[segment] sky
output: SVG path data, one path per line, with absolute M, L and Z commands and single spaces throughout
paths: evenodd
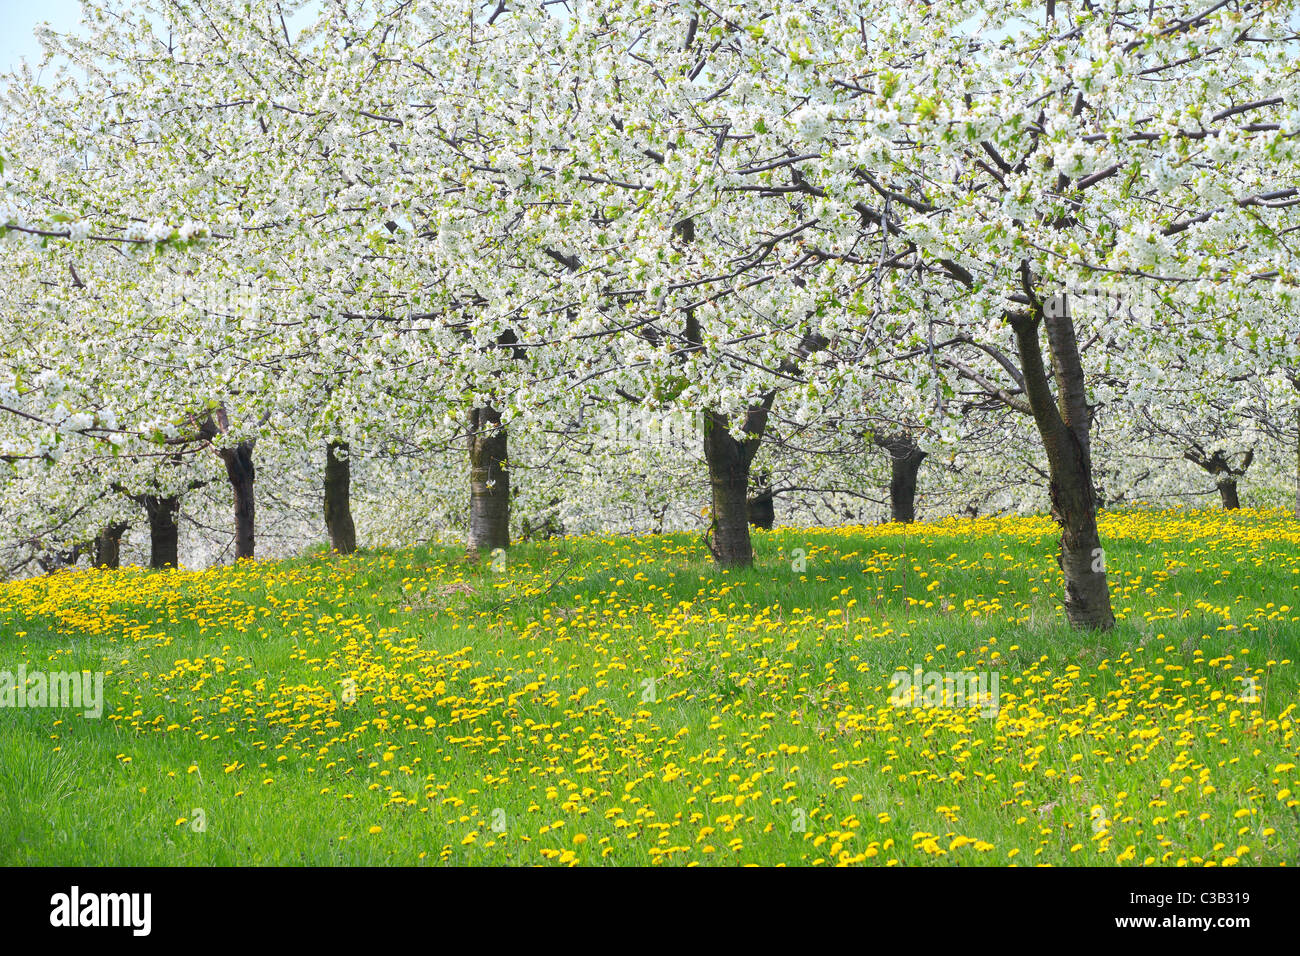
M 0 0 L 0 73 L 8 72 L 17 66 L 23 58 L 34 64 L 40 61 L 43 52 L 33 35 L 33 27 L 42 22 L 49 22 L 54 29 L 60 32 L 76 32 L 80 21 L 81 0 Z M 310 19 L 312 7 L 308 6 L 296 16 L 306 21 Z M 290 30 L 295 28 L 295 18 L 289 18 Z
M 41 48 L 33 36 L 33 28 L 42 21 L 47 21 L 58 30 L 64 31 L 75 28 L 80 18 L 80 0 L 0 0 L 0 72 L 6 72 L 16 67 L 21 59 L 25 58 L 32 63 L 38 62 L 42 54 Z
M 58 31 L 67 31 L 76 29 L 80 18 L 80 0 L 0 0 L 0 73 L 7 72 L 17 66 L 23 57 L 34 63 L 38 61 L 42 52 L 32 33 L 34 26 L 46 20 Z M 1300 8 L 1291 19 L 1300 30 Z

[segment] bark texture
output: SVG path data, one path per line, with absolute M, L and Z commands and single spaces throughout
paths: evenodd
M 470 410 L 469 417 L 468 446 L 471 469 L 471 494 L 468 548 L 471 553 L 490 553 L 498 548 L 509 548 L 510 488 L 507 453 L 507 431 L 501 424 L 500 412 L 491 407 L 478 407 Z
M 753 553 L 750 535 L 748 495 L 750 467 L 760 446 L 774 396 L 770 393 L 762 403 L 748 409 L 743 428 L 744 438 L 739 440 L 729 432 L 727 417 L 709 410 L 704 417 L 704 452 L 709 471 L 712 496 L 712 522 L 709 534 L 709 545 L 717 564 L 724 567 L 744 567 L 753 565 Z
M 1043 304 L 1033 294 L 1026 264 L 1022 262 L 1021 275 L 1029 310 L 1007 313 L 1015 335 L 1025 383 L 1025 390 L 1049 463 L 1049 486 L 1052 514 L 1062 531 L 1058 559 L 1064 578 L 1064 609 L 1068 623 L 1077 628 L 1108 629 L 1114 625 L 1104 558 L 1097 528 L 1097 513 L 1090 452 L 1091 411 L 1086 402 L 1086 385 L 1076 336 L 1066 296 L 1060 295 Z M 1043 357 L 1039 334 L 1040 326 L 1045 331 L 1058 395 L 1053 396 Z
M 1236 467 L 1232 465 L 1226 453 L 1221 450 L 1207 451 L 1197 444 L 1184 452 L 1184 458 L 1200 467 L 1215 479 L 1216 488 L 1220 496 L 1222 505 L 1225 510 L 1234 510 L 1240 508 L 1240 501 L 1238 491 L 1238 482 L 1246 473 L 1253 461 L 1254 454 L 1253 450 L 1245 453 Z
M 770 473 L 763 471 L 754 477 L 752 493 L 747 499 L 748 521 L 752 527 L 764 530 L 771 530 L 775 522 L 774 490 L 771 486 Z
M 350 469 L 349 446 L 347 442 L 332 441 L 327 445 L 324 481 L 324 516 L 330 538 L 331 548 L 340 554 L 350 554 L 356 551 L 356 531 L 350 507 Z
M 116 569 L 120 567 L 120 551 L 121 539 L 127 528 L 126 523 L 111 523 L 102 528 L 94 543 L 94 566 L 102 568 Z
M 156 569 L 178 567 L 178 541 L 179 531 L 177 518 L 180 501 L 179 496 L 167 496 L 145 495 L 140 497 L 146 512 L 150 530 L 150 567 Z
M 764 489 L 748 499 L 748 519 L 751 526 L 763 530 L 770 530 L 774 527 L 775 519 L 774 497 L 770 489 Z
M 1235 510 L 1240 508 L 1240 502 L 1238 492 L 1238 485 L 1236 479 L 1225 479 L 1218 482 L 1216 486 L 1221 498 L 1222 507 L 1226 510 Z
M 245 440 L 232 447 L 220 449 L 219 453 L 224 463 L 234 499 L 235 537 L 235 559 L 251 559 L 255 557 L 255 503 L 254 492 L 255 472 L 253 458 L 253 441 Z
M 919 467 L 928 454 L 920 449 L 910 435 L 899 434 L 876 439 L 876 444 L 889 453 L 891 467 L 890 500 L 892 522 L 909 523 L 915 521 L 915 500 Z

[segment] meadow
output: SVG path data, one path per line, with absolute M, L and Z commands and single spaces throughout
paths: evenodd
M 0 584 L 0 670 L 103 672 L 105 705 L 98 720 L 71 709 L 0 708 L 0 863 L 30 865 L 477 865 L 1294 865 L 1300 852 L 1300 741 L 1296 734 L 1297 653 L 1300 648 L 1300 521 L 1279 511 L 1132 511 L 1100 516 L 1118 626 L 1106 634 L 1070 631 L 1060 614 L 1055 526 L 1044 516 L 755 533 L 756 568 L 719 571 L 698 535 L 568 537 L 514 546 L 503 560 L 470 562 L 458 546 L 329 555 L 190 571 L 74 571 Z M 892 680 L 914 671 L 998 675 L 997 710 L 893 701 Z

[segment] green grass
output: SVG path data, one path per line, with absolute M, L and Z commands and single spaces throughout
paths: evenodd
M 7 864 L 816 864 L 1295 864 L 1300 841 L 1295 713 L 1300 608 L 1300 523 L 1277 512 L 1128 512 L 1102 521 L 1118 626 L 1106 634 L 1073 632 L 1060 619 L 1054 533 L 1044 518 L 757 533 L 754 570 L 717 571 L 697 536 L 571 538 L 514 547 L 502 571 L 466 562 L 456 547 L 328 556 L 199 572 L 78 572 L 0 586 L 0 669 L 106 671 L 103 718 L 57 709 L 0 709 L 0 862 Z M 890 706 L 890 674 L 914 669 L 998 673 L 1002 710 Z M 1255 681 L 1257 700 L 1242 701 L 1243 677 Z

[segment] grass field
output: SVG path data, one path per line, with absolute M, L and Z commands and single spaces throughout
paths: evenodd
M 1134 512 L 1102 516 L 1118 626 L 1108 634 L 1072 633 L 1061 621 L 1054 527 L 1043 517 L 756 533 L 757 568 L 739 573 L 715 570 L 698 536 L 569 538 L 514 547 L 504 562 L 469 564 L 455 547 L 306 558 L 198 572 L 80 571 L 0 585 L 0 670 L 105 672 L 103 717 L 50 708 L 0 709 L 0 864 L 959 864 L 1294 865 L 1300 853 L 1300 743 L 1296 733 L 1297 655 L 1300 650 L 1300 522 L 1279 512 Z M 897 706 L 890 675 L 916 670 L 998 675 L 998 707 Z

